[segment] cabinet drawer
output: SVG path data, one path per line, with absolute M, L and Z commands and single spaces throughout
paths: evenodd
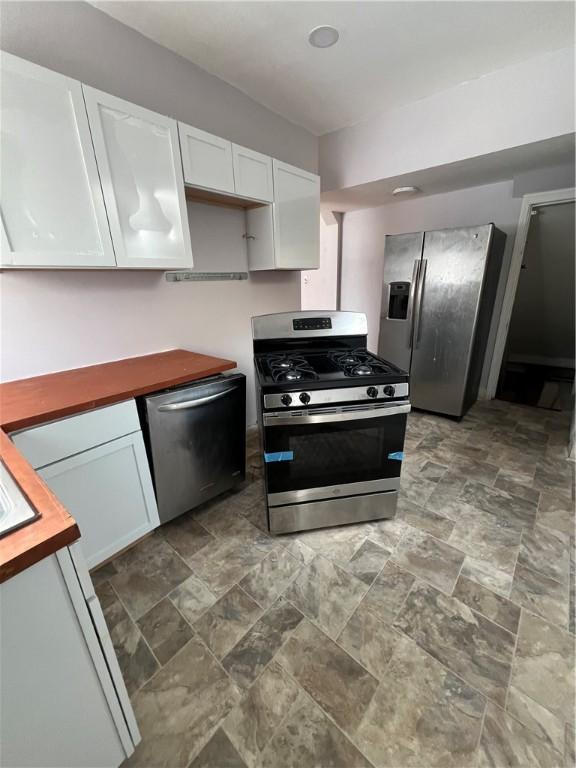
M 38 427 L 11 434 L 12 440 L 29 462 L 36 469 L 110 441 L 114 439 L 141 430 L 135 400 L 128 400 L 120 403 L 48 423 Z

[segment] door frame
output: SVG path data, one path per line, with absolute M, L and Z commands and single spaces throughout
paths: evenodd
M 544 192 L 529 194 L 523 197 L 508 274 L 502 306 L 499 319 L 486 390 L 486 398 L 492 400 L 495 396 L 513 309 L 533 209 L 543 206 L 572 202 L 576 199 L 576 188 L 572 187 Z

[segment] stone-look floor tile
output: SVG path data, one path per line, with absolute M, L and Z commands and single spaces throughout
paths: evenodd
M 356 728 L 368 706 L 378 684 L 376 679 L 333 641 L 305 619 L 288 639 L 277 655 L 277 661 L 335 721 L 344 731 L 351 733 Z
M 262 608 L 268 609 L 285 590 L 300 570 L 300 564 L 283 548 L 272 551 L 241 580 L 240 585 Z
M 514 554 L 510 554 L 509 561 L 505 567 L 496 567 L 489 561 L 484 558 L 480 559 L 466 555 L 461 572 L 461 575 L 474 582 L 507 598 L 510 596 L 514 574 L 515 560 Z
M 117 572 L 110 581 L 132 618 L 136 619 L 141 616 L 191 575 L 191 570 L 160 535 L 153 534 L 117 558 L 114 562 Z
M 450 446 L 453 453 L 463 457 L 485 463 L 489 455 L 489 450 L 471 445 L 466 442 L 462 444 L 458 443 Z
M 520 616 L 520 608 L 512 602 L 471 580 L 461 575 L 453 592 L 453 596 L 474 610 L 513 633 L 517 633 Z
M 575 693 L 574 680 L 574 638 L 569 632 L 523 610 L 519 627 L 517 647 L 512 672 L 511 685 L 566 722 L 572 722 L 574 715 L 574 697 Z
M 516 568 L 510 597 L 515 602 L 527 609 L 560 626 L 568 627 L 569 588 L 568 584 L 562 584 L 524 566 L 518 564 Z
M 474 754 L 478 741 L 485 704 L 483 697 L 408 640 L 403 638 L 395 652 L 386 672 L 356 733 L 356 739 L 359 746 L 375 765 L 393 768 L 418 766 L 423 768 L 431 766 L 460 768 L 473 765 Z
M 305 694 L 301 694 L 288 717 L 269 742 L 261 757 L 261 768 L 373 768 L 370 764 L 352 743 Z
M 210 589 L 216 596 L 221 596 L 234 584 L 241 580 L 248 572 L 252 568 L 265 557 L 265 552 L 238 541 L 234 538 L 222 538 L 209 543 L 187 560 L 194 572 Z
M 445 543 L 419 530 L 412 529 L 405 534 L 393 556 L 394 563 L 447 593 L 451 593 L 457 580 L 464 558 L 464 554 Z
M 525 566 L 559 582 L 567 582 L 569 578 L 570 560 L 569 538 L 564 534 L 536 524 L 533 529 L 523 532 L 518 560 L 521 565 Z
M 509 494 L 503 491 L 470 481 L 464 488 L 459 497 L 466 502 L 496 516 L 510 525 L 514 525 L 519 528 L 533 525 L 535 519 L 537 507 L 536 503 Z
M 564 750 L 565 732 L 564 723 L 553 714 L 512 685 L 509 690 L 507 701 L 507 712 L 519 721 L 551 747 L 556 750 L 559 754 L 563 754 Z
M 136 691 L 156 672 L 159 667 L 158 663 L 144 639 L 139 629 L 128 614 L 109 583 L 105 583 L 96 589 L 118 661 L 129 695 Z
M 311 562 L 317 554 L 315 550 L 310 547 L 299 538 L 297 537 L 292 538 L 282 537 L 280 541 L 291 555 L 302 564 L 305 565 Z
M 574 534 L 575 509 L 574 502 L 570 499 L 545 491 L 541 493 L 536 522 L 544 526 L 572 535 Z
M 566 722 L 565 729 L 564 762 L 564 768 L 573 768 L 576 764 L 576 734 L 574 725 Z
M 375 543 L 387 550 L 394 551 L 404 534 L 408 529 L 407 524 L 397 516 L 393 518 L 374 522 L 366 524 L 368 531 L 368 538 Z M 399 499 L 398 503 L 399 505 L 403 502 Z
M 537 458 L 515 449 L 509 446 L 499 446 L 492 439 L 489 446 L 491 463 L 497 464 L 502 469 L 513 472 L 519 472 L 534 475 L 537 464 Z
M 215 538 L 194 519 L 194 513 L 188 513 L 177 518 L 162 526 L 159 531 L 166 540 L 181 557 L 185 560 Z
M 499 467 L 491 464 L 462 456 L 455 456 L 450 465 L 450 469 L 468 478 L 468 480 L 490 485 L 495 481 L 499 471 Z
M 376 618 L 388 623 L 392 623 L 405 600 L 415 580 L 414 576 L 391 562 L 387 562 L 385 566 L 365 597 L 362 603 L 363 608 L 374 614 Z
M 339 644 L 374 675 L 378 679 L 382 678 L 394 651 L 401 639 L 401 635 L 376 617 L 361 603 L 338 638 Z
M 570 561 L 569 584 L 569 631 L 575 634 L 576 632 L 576 538 L 572 535 L 570 538 Z
M 215 603 L 217 598 L 206 586 L 200 579 L 192 575 L 169 595 L 170 600 L 189 623 L 192 624 L 209 608 Z
M 228 715 L 223 725 L 224 729 L 249 768 L 257 764 L 261 752 L 289 712 L 301 692 L 299 687 L 276 662 L 272 662 L 249 690 L 246 696 Z
M 560 754 L 553 749 L 527 728 L 506 714 L 497 707 L 489 703 L 486 711 L 480 744 L 478 764 L 479 768 L 509 768 L 509 766 L 517 766 L 533 768 L 558 768 L 561 758 Z
M 398 519 L 402 520 L 412 526 L 427 532 L 440 539 L 446 540 L 450 534 L 454 526 L 454 522 L 448 518 L 438 514 L 435 512 L 403 499 L 399 499 L 397 514 Z
M 509 678 L 515 640 L 511 633 L 471 609 L 459 600 L 449 597 L 426 584 L 417 584 L 411 591 L 394 624 L 398 628 L 418 643 L 421 647 L 478 690 L 497 703 L 503 706 Z
M 268 532 L 268 523 L 267 508 L 265 499 L 260 499 L 251 506 L 246 509 L 240 510 L 239 514 L 246 518 L 249 522 L 257 528 L 266 533 Z
M 421 475 L 428 480 L 436 481 L 440 480 L 445 473 L 449 467 L 436 463 L 432 461 L 426 461 L 420 470 Z
M 556 459 L 544 459 L 538 462 L 535 473 L 533 487 L 542 491 L 548 491 L 569 498 L 573 498 L 574 484 L 574 467 L 571 461 L 566 461 L 563 462 Z
M 153 766 L 170 766 L 176 768 L 186 768 L 200 751 L 220 721 L 237 702 L 241 696 L 238 689 L 198 639 L 194 638 L 163 667 L 133 698 L 134 711 L 142 734 L 142 740 L 135 752 L 125 765 L 146 768 Z
M 212 737 L 191 764 L 189 768 L 247 768 L 245 763 L 240 756 L 222 729 L 219 729 Z
M 250 686 L 279 650 L 287 638 L 300 623 L 304 617 L 299 611 L 281 598 L 271 609 L 264 614 L 225 657 L 222 662 L 223 666 L 242 688 Z
M 425 504 L 435 489 L 436 487 L 436 481 L 428 480 L 417 472 L 413 474 L 407 469 L 401 473 L 399 496 L 404 499 L 416 503 Z
M 194 629 L 218 659 L 223 658 L 260 617 L 262 611 L 259 605 L 241 589 L 237 586 L 234 586 L 205 612 L 194 624 Z
M 166 597 L 137 621 L 138 625 L 143 635 L 159 662 L 164 665 L 192 638 L 192 631 L 189 625 L 170 601 Z
M 370 529 L 368 523 L 359 525 L 348 525 L 340 527 L 328 528 L 300 533 L 298 537 L 306 546 L 321 554 L 325 557 L 341 565 L 348 562 L 365 540 Z
M 90 576 L 94 586 L 97 587 L 106 582 L 114 575 L 117 573 L 113 560 L 90 571 Z
M 366 540 L 348 563 L 345 569 L 352 574 L 368 585 L 371 585 L 384 566 L 390 555 L 390 551 L 380 546 L 369 540 Z
M 425 504 L 426 508 L 446 517 L 452 517 L 445 511 L 448 502 L 452 501 L 463 489 L 466 483 L 466 477 L 449 470 L 437 484 L 432 493 Z M 414 503 L 424 505 L 424 501 L 416 499 Z
M 533 473 L 525 472 L 513 472 L 501 468 L 494 483 L 494 487 L 515 496 L 523 498 L 537 504 L 541 493 L 532 487 Z
M 336 637 L 368 589 L 368 585 L 345 571 L 319 554 L 308 566 L 304 567 L 285 593 L 286 598 L 292 603 L 306 616 L 314 621 L 332 637 Z

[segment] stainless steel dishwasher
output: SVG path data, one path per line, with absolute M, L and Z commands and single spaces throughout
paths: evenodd
M 245 479 L 245 437 L 246 383 L 244 374 L 215 376 L 187 385 L 140 398 L 138 404 L 143 427 L 161 521 L 166 522 L 226 491 Z

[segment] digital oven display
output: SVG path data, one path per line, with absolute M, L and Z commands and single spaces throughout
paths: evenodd
M 332 329 L 331 318 L 329 317 L 315 317 L 311 318 L 293 319 L 293 331 L 316 330 Z

